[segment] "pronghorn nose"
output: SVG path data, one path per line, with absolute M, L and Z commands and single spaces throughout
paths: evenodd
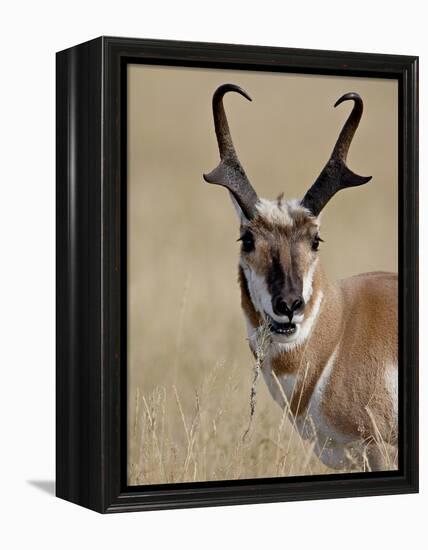
M 303 298 L 304 297 L 299 296 L 293 303 L 291 307 L 291 309 L 293 313 L 303 309 L 305 304 Z
M 287 302 L 283 297 L 279 295 L 272 299 L 272 305 L 274 313 L 278 315 L 284 315 L 288 316 L 291 322 L 294 313 L 298 311 L 303 309 L 305 304 L 303 298 L 299 296 L 293 300 L 292 299 Z

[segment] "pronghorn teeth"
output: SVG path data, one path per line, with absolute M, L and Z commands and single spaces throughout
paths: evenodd
M 280 334 L 291 335 L 295 333 L 297 328 L 295 323 L 289 322 L 281 323 L 274 320 L 270 315 L 266 313 L 266 317 L 268 321 L 271 331 Z

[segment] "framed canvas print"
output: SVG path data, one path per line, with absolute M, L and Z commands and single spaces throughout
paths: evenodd
M 106 512 L 406 493 L 418 491 L 418 211 L 418 94 L 417 57 L 102 37 L 57 53 L 57 496 L 100 512 Z

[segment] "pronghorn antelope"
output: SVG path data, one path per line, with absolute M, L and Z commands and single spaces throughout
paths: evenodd
M 203 176 L 206 182 L 223 186 L 228 189 L 239 216 L 241 249 L 239 265 L 239 282 L 241 290 L 241 303 L 247 323 L 250 348 L 255 355 L 259 328 L 268 327 L 269 341 L 262 367 L 263 376 L 274 399 L 283 407 L 287 404 L 295 426 L 303 438 L 316 437 L 315 448 L 320 459 L 331 468 L 344 469 L 352 465 L 377 470 L 385 468 L 385 452 L 390 457 L 396 453 L 397 443 L 398 360 L 397 325 L 397 275 L 385 272 L 365 273 L 334 282 L 327 279 L 318 256 L 320 241 L 320 212 L 337 191 L 367 183 L 372 178 L 356 175 L 346 165 L 347 153 L 363 112 L 363 101 L 357 93 L 346 93 L 334 105 L 352 100 L 354 105 L 325 167 L 301 200 L 284 200 L 281 195 L 274 201 L 259 198 L 249 181 L 238 159 L 232 140 L 223 104 L 223 95 L 232 90 L 251 100 L 245 91 L 236 85 L 224 84 L 215 91 L 213 98 L 213 115 L 221 162 L 213 171 Z

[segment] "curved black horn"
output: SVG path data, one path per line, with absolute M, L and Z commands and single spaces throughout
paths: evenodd
M 344 95 L 335 103 L 334 108 L 346 100 L 352 100 L 355 102 L 352 111 L 342 129 L 329 160 L 315 182 L 305 195 L 302 201 L 302 205 L 307 208 L 315 216 L 317 216 L 336 192 L 342 189 L 361 185 L 366 183 L 371 180 L 371 176 L 367 177 L 360 176 L 352 172 L 346 165 L 346 160 L 350 145 L 361 118 L 363 111 L 363 102 L 358 93 L 351 92 Z
M 242 210 L 247 219 L 251 219 L 254 215 L 255 211 L 255 205 L 259 198 L 251 185 L 239 161 L 233 144 L 223 103 L 223 96 L 231 90 L 240 94 L 250 101 L 250 97 L 244 90 L 237 86 L 232 84 L 223 84 L 214 92 L 212 103 L 215 128 L 221 160 L 218 166 L 208 174 L 203 175 L 206 182 L 221 185 L 225 187 L 230 191 Z

